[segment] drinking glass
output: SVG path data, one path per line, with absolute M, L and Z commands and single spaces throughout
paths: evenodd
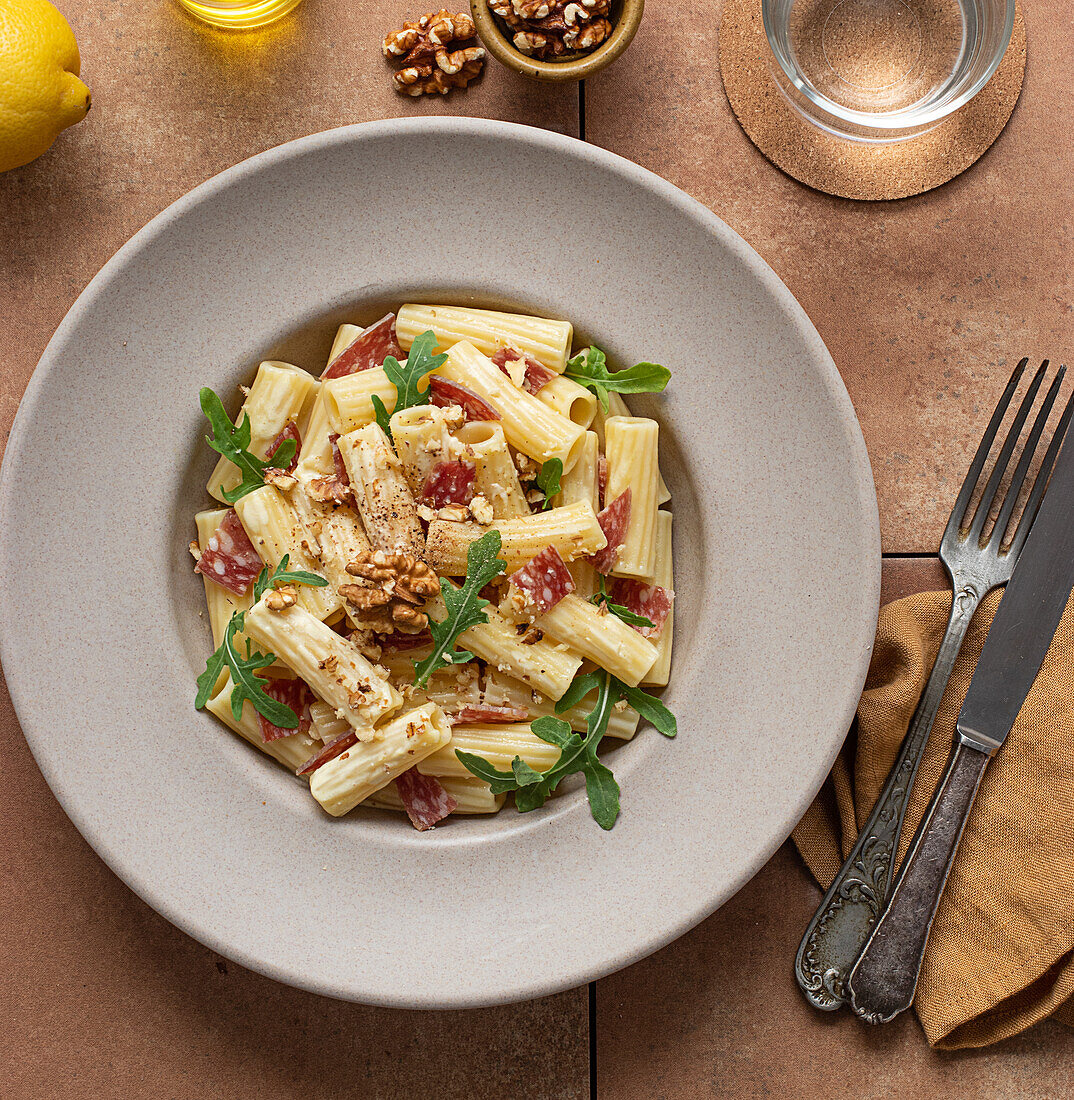
M 762 0 L 763 25 L 773 54 L 773 73 L 783 94 L 806 120 L 837 136 L 860 141 L 891 142 L 927 131 L 971 100 L 994 74 L 1009 44 L 1015 15 L 1015 0 Z
M 244 29 L 258 27 L 272 22 L 286 14 L 298 5 L 301 0 L 179 0 L 180 4 L 193 15 L 203 21 L 223 28 Z

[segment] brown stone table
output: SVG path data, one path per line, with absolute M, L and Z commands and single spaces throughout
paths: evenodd
M 418 103 L 392 94 L 376 44 L 386 29 L 420 10 L 387 0 L 306 0 L 293 17 L 261 33 L 230 35 L 199 28 L 167 0 L 60 1 L 79 38 L 94 111 L 37 163 L 0 177 L 0 422 L 6 435 L 27 380 L 53 329 L 92 275 L 137 228 L 189 188 L 237 161 L 292 137 L 350 122 L 416 113 L 473 114 L 533 123 L 584 136 L 657 171 L 707 203 L 757 248 L 801 300 L 835 356 L 862 422 L 881 501 L 887 598 L 943 582 L 932 552 L 969 455 L 1013 359 L 1066 354 L 1072 331 L 1070 223 L 1073 113 L 1066 84 L 1074 45 L 1064 0 L 1025 0 L 1030 55 L 1022 100 L 996 146 L 968 173 L 932 194 L 888 204 L 855 204 L 809 191 L 771 167 L 740 132 L 723 96 L 716 60 L 719 3 L 651 1 L 638 40 L 619 64 L 578 91 L 526 84 L 495 67 L 467 94 Z M 733 901 L 671 947 L 591 987 L 519 1006 L 458 1013 L 395 1012 L 340 1003 L 284 987 L 215 956 L 155 915 L 105 868 L 62 814 L 31 760 L 5 692 L 0 703 L 2 862 L 0 893 L 0 1094 L 5 1100 L 279 1098 L 499 1098 L 860 1097 L 1057 1098 L 1069 1093 L 1074 1032 L 1047 1022 L 995 1049 L 951 1055 L 931 1052 L 912 1018 L 878 1031 L 809 1010 L 794 987 L 790 961 L 818 894 L 789 845 Z

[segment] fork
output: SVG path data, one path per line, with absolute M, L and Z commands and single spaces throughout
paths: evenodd
M 917 771 L 946 686 L 974 612 L 988 592 L 1007 583 L 1032 524 L 1070 418 L 1074 399 L 1064 409 L 1009 544 L 1004 544 L 1004 536 L 1060 388 L 1066 368 L 1060 367 L 1036 416 L 991 531 L 983 538 L 985 523 L 997 501 L 1003 478 L 1048 369 L 1047 359 L 1039 367 L 1017 411 L 976 509 L 970 514 L 970 504 L 993 443 L 1029 362 L 1024 357 L 1015 369 L 992 416 L 955 503 L 942 538 L 939 555 L 951 580 L 954 595 L 946 631 L 931 673 L 887 781 L 850 854 L 825 895 L 800 944 L 795 963 L 796 978 L 807 999 L 818 1009 L 833 1011 L 846 1002 L 846 980 L 886 900 L 894 858 Z

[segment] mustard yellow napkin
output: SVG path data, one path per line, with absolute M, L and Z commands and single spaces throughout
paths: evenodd
M 1074 602 L 1072 598 L 1031 694 L 1006 742 L 986 772 L 932 930 L 914 1005 L 931 1046 L 950 1049 L 983 1046 L 1014 1035 L 1049 1015 L 1074 1027 Z M 793 840 L 819 883 L 827 889 L 872 808 L 892 764 L 938 650 L 950 606 L 950 593 L 932 592 L 904 598 L 882 608 L 870 671 L 858 710 L 857 723 L 823 789 L 794 832 Z M 977 612 L 946 691 L 916 781 L 899 852 L 900 859 L 946 764 L 958 711 L 1002 593 L 993 592 Z

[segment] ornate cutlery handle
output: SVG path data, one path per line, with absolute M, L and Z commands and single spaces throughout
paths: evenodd
M 849 856 L 824 897 L 801 942 L 796 959 L 796 978 L 807 999 L 817 1008 L 832 1011 L 846 1002 L 845 982 L 886 900 L 889 876 L 915 776 L 945 688 L 972 617 L 984 594 L 967 582 L 954 593 L 948 625 L 934 665 L 897 758 L 880 795 Z
M 990 756 L 958 740 L 939 785 L 914 836 L 892 890 L 888 907 L 874 928 L 846 983 L 852 1010 L 870 1023 L 885 1023 L 911 1005 L 932 923 L 967 819 Z

